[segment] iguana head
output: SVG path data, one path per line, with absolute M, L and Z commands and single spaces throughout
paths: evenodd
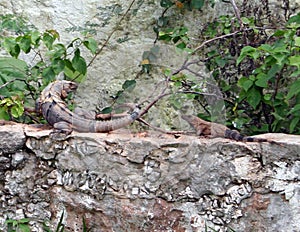
M 63 99 L 67 97 L 70 92 L 74 92 L 77 89 L 78 85 L 77 83 L 69 81 L 64 80 L 60 82 L 62 86 L 60 86 L 61 90 L 61 98 Z

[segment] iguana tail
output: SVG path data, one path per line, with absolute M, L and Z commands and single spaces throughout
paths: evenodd
M 272 144 L 276 144 L 281 146 L 282 144 L 279 143 L 275 141 L 269 139 L 259 138 L 255 138 L 247 136 L 245 136 L 241 135 L 238 131 L 234 130 L 229 130 L 228 128 L 225 132 L 225 138 L 234 139 L 232 140 L 247 142 L 267 142 Z

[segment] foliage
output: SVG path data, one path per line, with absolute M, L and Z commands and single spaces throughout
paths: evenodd
M 15 219 L 8 219 L 4 222 L 7 226 L 7 232 L 30 232 L 31 230 L 29 224 L 30 220 L 31 222 L 32 220 L 28 218 L 25 218 L 17 220 Z M 48 225 L 46 225 L 45 221 L 43 224 L 43 231 L 46 232 L 64 232 L 65 230 L 65 226 L 63 222 L 64 216 L 64 212 L 63 212 L 57 225 L 54 231 L 52 231 Z M 93 229 L 87 226 L 85 218 L 83 216 L 82 221 L 82 232 L 89 232 Z
M 300 27 L 300 14 L 291 18 L 287 24 L 285 29 L 276 30 L 272 35 L 272 42 L 268 44 L 264 43 L 257 47 L 247 46 L 243 47 L 237 61 L 238 65 L 244 62 L 253 62 L 255 67 L 250 75 L 239 79 L 238 84 L 241 88 L 239 95 L 239 103 L 245 101 L 255 110 L 259 109 L 268 111 L 264 113 L 266 119 L 268 119 L 271 132 L 279 132 L 284 128 L 288 129 L 284 132 L 294 133 L 300 133 L 300 129 L 298 123 L 300 119 L 299 113 L 300 107 L 300 83 L 298 78 L 300 73 L 299 65 L 300 63 L 300 38 L 297 34 L 297 28 Z M 296 22 L 290 23 L 297 19 L 298 23 Z
M 169 25 L 169 19 L 165 14 L 167 10 L 172 7 L 183 9 L 190 9 L 184 4 L 192 1 L 181 1 L 181 5 L 176 1 L 161 1 L 161 6 L 166 9 L 158 20 L 154 30 L 157 34 L 159 40 L 174 44 L 177 48 L 199 57 L 191 59 L 189 56 L 181 68 L 170 75 L 170 80 L 173 84 L 174 92 L 186 94 L 186 100 L 198 102 L 204 109 L 203 118 L 208 119 L 213 116 L 213 106 L 207 103 L 203 89 L 207 87 L 207 80 L 203 79 L 200 74 L 191 72 L 190 64 L 196 64 L 203 61 L 210 72 L 217 86 L 222 91 L 227 113 L 228 125 L 239 129 L 244 129 L 246 134 L 252 134 L 266 132 L 280 132 L 300 134 L 300 118 L 299 114 L 300 108 L 300 82 L 298 78 L 300 73 L 299 42 L 300 44 L 299 30 L 300 14 L 294 16 L 289 19 L 284 27 L 277 27 L 273 25 L 266 25 L 262 28 L 258 26 L 263 24 L 259 19 L 246 15 L 239 18 L 232 15 L 223 15 L 214 21 L 208 22 L 201 32 L 204 43 L 194 46 L 188 36 L 188 28 Z M 184 101 L 178 97 L 174 108 L 180 109 Z M 199 2 L 199 8 L 204 7 Z M 267 31 L 268 26 L 272 29 Z M 185 71 L 190 72 L 188 76 Z
M 226 40 L 213 44 L 213 49 L 207 49 L 206 56 L 206 65 L 213 73 L 214 77 L 227 98 L 228 116 L 237 128 L 249 125 L 247 133 L 270 132 L 300 133 L 299 116 L 299 91 L 298 93 L 299 84 L 298 77 L 300 72 L 298 63 L 299 59 L 299 38 L 296 31 L 299 27 L 300 14 L 289 19 L 284 28 L 276 29 L 269 35 L 267 41 L 264 33 L 256 28 L 253 24 L 254 20 L 243 18 L 244 26 L 248 26 L 249 30 L 231 37 L 226 38 Z M 217 22 L 206 29 L 206 34 L 213 34 L 217 31 L 223 31 L 224 34 L 231 32 L 237 24 L 237 20 L 233 21 L 235 24 L 228 24 L 229 20 L 224 20 L 224 16 Z M 243 44 L 246 46 L 237 46 L 237 44 Z M 247 38 L 248 44 L 245 43 L 245 37 Z M 232 69 L 238 70 L 234 73 Z
M 54 30 L 48 30 L 42 33 L 27 25 L 23 19 L 14 17 L 10 15 L 5 16 L 1 16 L 0 28 L 4 29 L 13 35 L 8 36 L 0 35 L 0 49 L 5 50 L 11 57 L 0 57 L 0 96 L 2 96 L 0 103 L 1 107 L 0 114 L 0 119 L 15 119 L 22 120 L 24 110 L 25 106 L 33 106 L 35 101 L 39 95 L 41 90 L 49 83 L 55 79 L 57 75 L 64 75 L 66 79 L 80 81 L 85 77 L 87 70 L 87 62 L 81 54 L 82 49 L 85 48 L 93 54 L 96 54 L 98 47 L 97 42 L 91 37 L 77 38 L 66 45 L 59 42 L 60 36 L 58 32 Z M 31 57 L 33 65 L 27 64 L 24 59 L 28 60 Z M 22 58 L 19 57 L 22 53 Z
M 26 218 L 18 220 L 10 219 L 6 220 L 7 228 L 7 232 L 30 232 L 30 230 L 29 223 L 30 219 Z

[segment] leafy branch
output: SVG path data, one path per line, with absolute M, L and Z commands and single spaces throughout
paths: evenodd
M 126 18 L 135 2 L 137 1 L 135 0 L 133 0 L 129 5 L 125 13 L 123 14 L 121 18 L 115 26 L 113 30 L 110 33 L 107 38 L 104 42 L 100 48 L 95 54 L 91 60 L 88 64 L 87 67 L 91 66 L 93 62 L 94 62 L 97 57 L 103 50 L 107 45 L 113 35 L 118 29 L 124 19 Z

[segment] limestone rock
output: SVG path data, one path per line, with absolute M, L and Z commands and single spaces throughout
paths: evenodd
M 24 147 L 25 141 L 25 136 L 23 128 L 23 125 L 19 124 L 14 124 L 16 125 L 6 125 L 0 126 L 0 136 L 1 140 L 0 145 L 0 154 L 3 153 L 13 153 L 20 149 Z
M 248 231 L 291 231 L 300 229 L 299 179 L 300 165 L 300 136 L 273 134 L 263 136 L 282 142 L 282 146 L 265 143 L 243 143 L 220 138 L 207 139 L 190 136 L 175 137 L 158 133 L 129 134 L 127 129 L 109 133 L 74 133 L 58 140 L 45 130 L 38 131 L 26 129 L 26 148 L 9 155 L 1 157 L 0 212 L 0 230 L 5 230 L 5 218 L 17 218 L 21 215 L 32 218 L 31 225 L 35 231 L 42 231 L 41 222 L 48 221 L 50 228 L 54 229 L 64 211 L 63 223 L 72 231 L 82 231 L 82 220 L 96 231 L 204 231 L 208 226 L 217 231 Z

